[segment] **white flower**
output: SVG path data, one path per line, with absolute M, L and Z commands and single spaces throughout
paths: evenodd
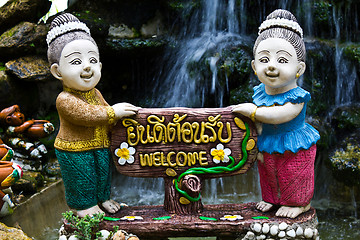
M 215 162 L 217 164 L 221 162 L 228 162 L 229 160 L 229 155 L 231 154 L 231 150 L 228 148 L 224 148 L 224 146 L 220 143 L 216 146 L 216 150 L 215 148 L 212 148 L 210 152 L 213 157 L 213 162 Z
M 243 219 L 244 218 L 240 215 L 226 215 L 223 217 L 219 219 L 221 220 L 234 221 Z
M 126 142 L 122 142 L 119 149 L 118 147 L 115 151 L 115 155 L 118 157 L 119 157 L 118 163 L 121 165 L 125 165 L 123 164 L 128 163 L 130 164 L 134 163 L 134 155 L 136 151 L 135 148 L 131 147 L 130 148 Z
M 136 220 L 142 220 L 144 219 L 140 216 L 125 216 L 119 219 L 122 220 L 133 221 Z

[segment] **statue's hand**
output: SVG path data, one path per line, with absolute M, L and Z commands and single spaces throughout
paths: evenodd
M 253 114 L 257 107 L 255 104 L 251 103 L 241 103 L 243 104 L 239 104 L 232 107 L 232 112 L 237 113 L 239 113 L 247 117 L 250 117 L 252 113 Z
M 140 108 L 128 103 L 119 103 L 115 104 L 111 107 L 113 108 L 115 113 L 115 117 L 118 119 L 125 117 L 131 116 L 136 114 Z

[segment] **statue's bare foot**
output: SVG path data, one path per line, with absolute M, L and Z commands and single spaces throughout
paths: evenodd
M 282 217 L 295 218 L 302 213 L 303 213 L 309 210 L 310 208 L 310 204 L 307 204 L 309 205 L 299 207 L 295 207 L 283 206 L 279 208 L 275 215 L 279 217 Z
M 273 206 L 274 205 L 264 201 L 260 201 L 260 202 L 256 204 L 256 209 L 257 209 L 263 212 L 266 212 L 271 210 Z
M 95 214 L 101 213 L 105 213 L 100 209 L 101 208 L 97 205 L 94 206 L 87 209 L 81 210 L 77 210 L 77 216 L 81 217 L 85 217 L 87 215 L 91 216 Z
M 113 200 L 108 200 L 106 201 L 101 204 L 104 209 L 108 212 L 111 213 L 115 213 L 120 210 L 122 205 L 119 203 Z

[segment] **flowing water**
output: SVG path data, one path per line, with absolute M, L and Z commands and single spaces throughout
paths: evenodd
M 170 48 L 165 55 L 162 66 L 159 71 L 158 80 L 154 88 L 154 98 L 151 106 L 162 107 L 182 106 L 187 107 L 206 107 L 207 98 L 213 98 L 212 107 L 223 107 L 223 97 L 229 90 L 228 83 L 222 85 L 218 82 L 216 65 L 220 57 L 222 49 L 243 44 L 252 46 L 254 39 L 254 35 L 248 34 L 247 17 L 248 1 L 244 0 L 202 0 L 200 8 L 193 12 L 189 25 L 184 25 L 175 42 L 175 46 Z M 331 173 L 324 165 L 323 160 L 319 157 L 316 166 L 316 182 L 315 195 L 312 204 L 318 210 L 320 236 L 324 239 L 360 239 L 360 223 L 357 212 L 359 199 L 356 199 L 356 189 L 349 188 L 336 181 L 332 178 Z M 202 196 L 204 204 L 252 202 L 261 200 L 258 174 L 255 166 L 247 174 L 220 179 L 206 180 Z M 355 67 L 343 58 L 342 37 L 341 31 L 345 29 L 359 28 L 355 23 L 344 23 L 335 9 L 333 13 L 336 52 L 332 55 L 335 68 L 333 72 L 336 76 L 336 84 L 331 105 L 338 106 L 358 101 L 354 90 L 359 82 Z M 150 205 L 163 204 L 164 194 L 164 183 L 162 179 L 148 179 L 127 177 L 114 173 L 112 193 L 115 200 L 132 205 Z M 306 42 L 310 42 L 315 31 L 312 26 L 314 14 L 311 0 L 298 1 L 284 0 L 271 4 L 272 9 L 280 8 L 291 9 L 298 18 L 305 31 Z M 205 82 L 198 68 L 194 67 L 201 59 L 209 62 L 210 74 Z M 259 0 L 259 23 L 264 20 L 269 11 Z M 336 193 L 340 188 L 350 196 L 348 201 L 344 197 L 339 197 Z M 307 71 L 312 76 L 317 73 L 312 67 L 312 61 L 310 58 Z M 37 240 L 49 239 L 50 232 L 46 239 L 39 236 Z M 350 40 L 354 35 L 348 34 Z M 353 16 L 355 14 L 350 12 L 348 14 Z

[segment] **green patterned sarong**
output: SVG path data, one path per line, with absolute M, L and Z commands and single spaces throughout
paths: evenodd
M 81 210 L 89 208 L 110 199 L 111 175 L 110 164 L 111 166 L 111 154 L 109 149 L 101 149 L 78 152 L 72 152 L 57 150 L 56 148 L 55 152 L 58 159 L 65 188 L 65 195 L 68 206 L 74 209 Z

